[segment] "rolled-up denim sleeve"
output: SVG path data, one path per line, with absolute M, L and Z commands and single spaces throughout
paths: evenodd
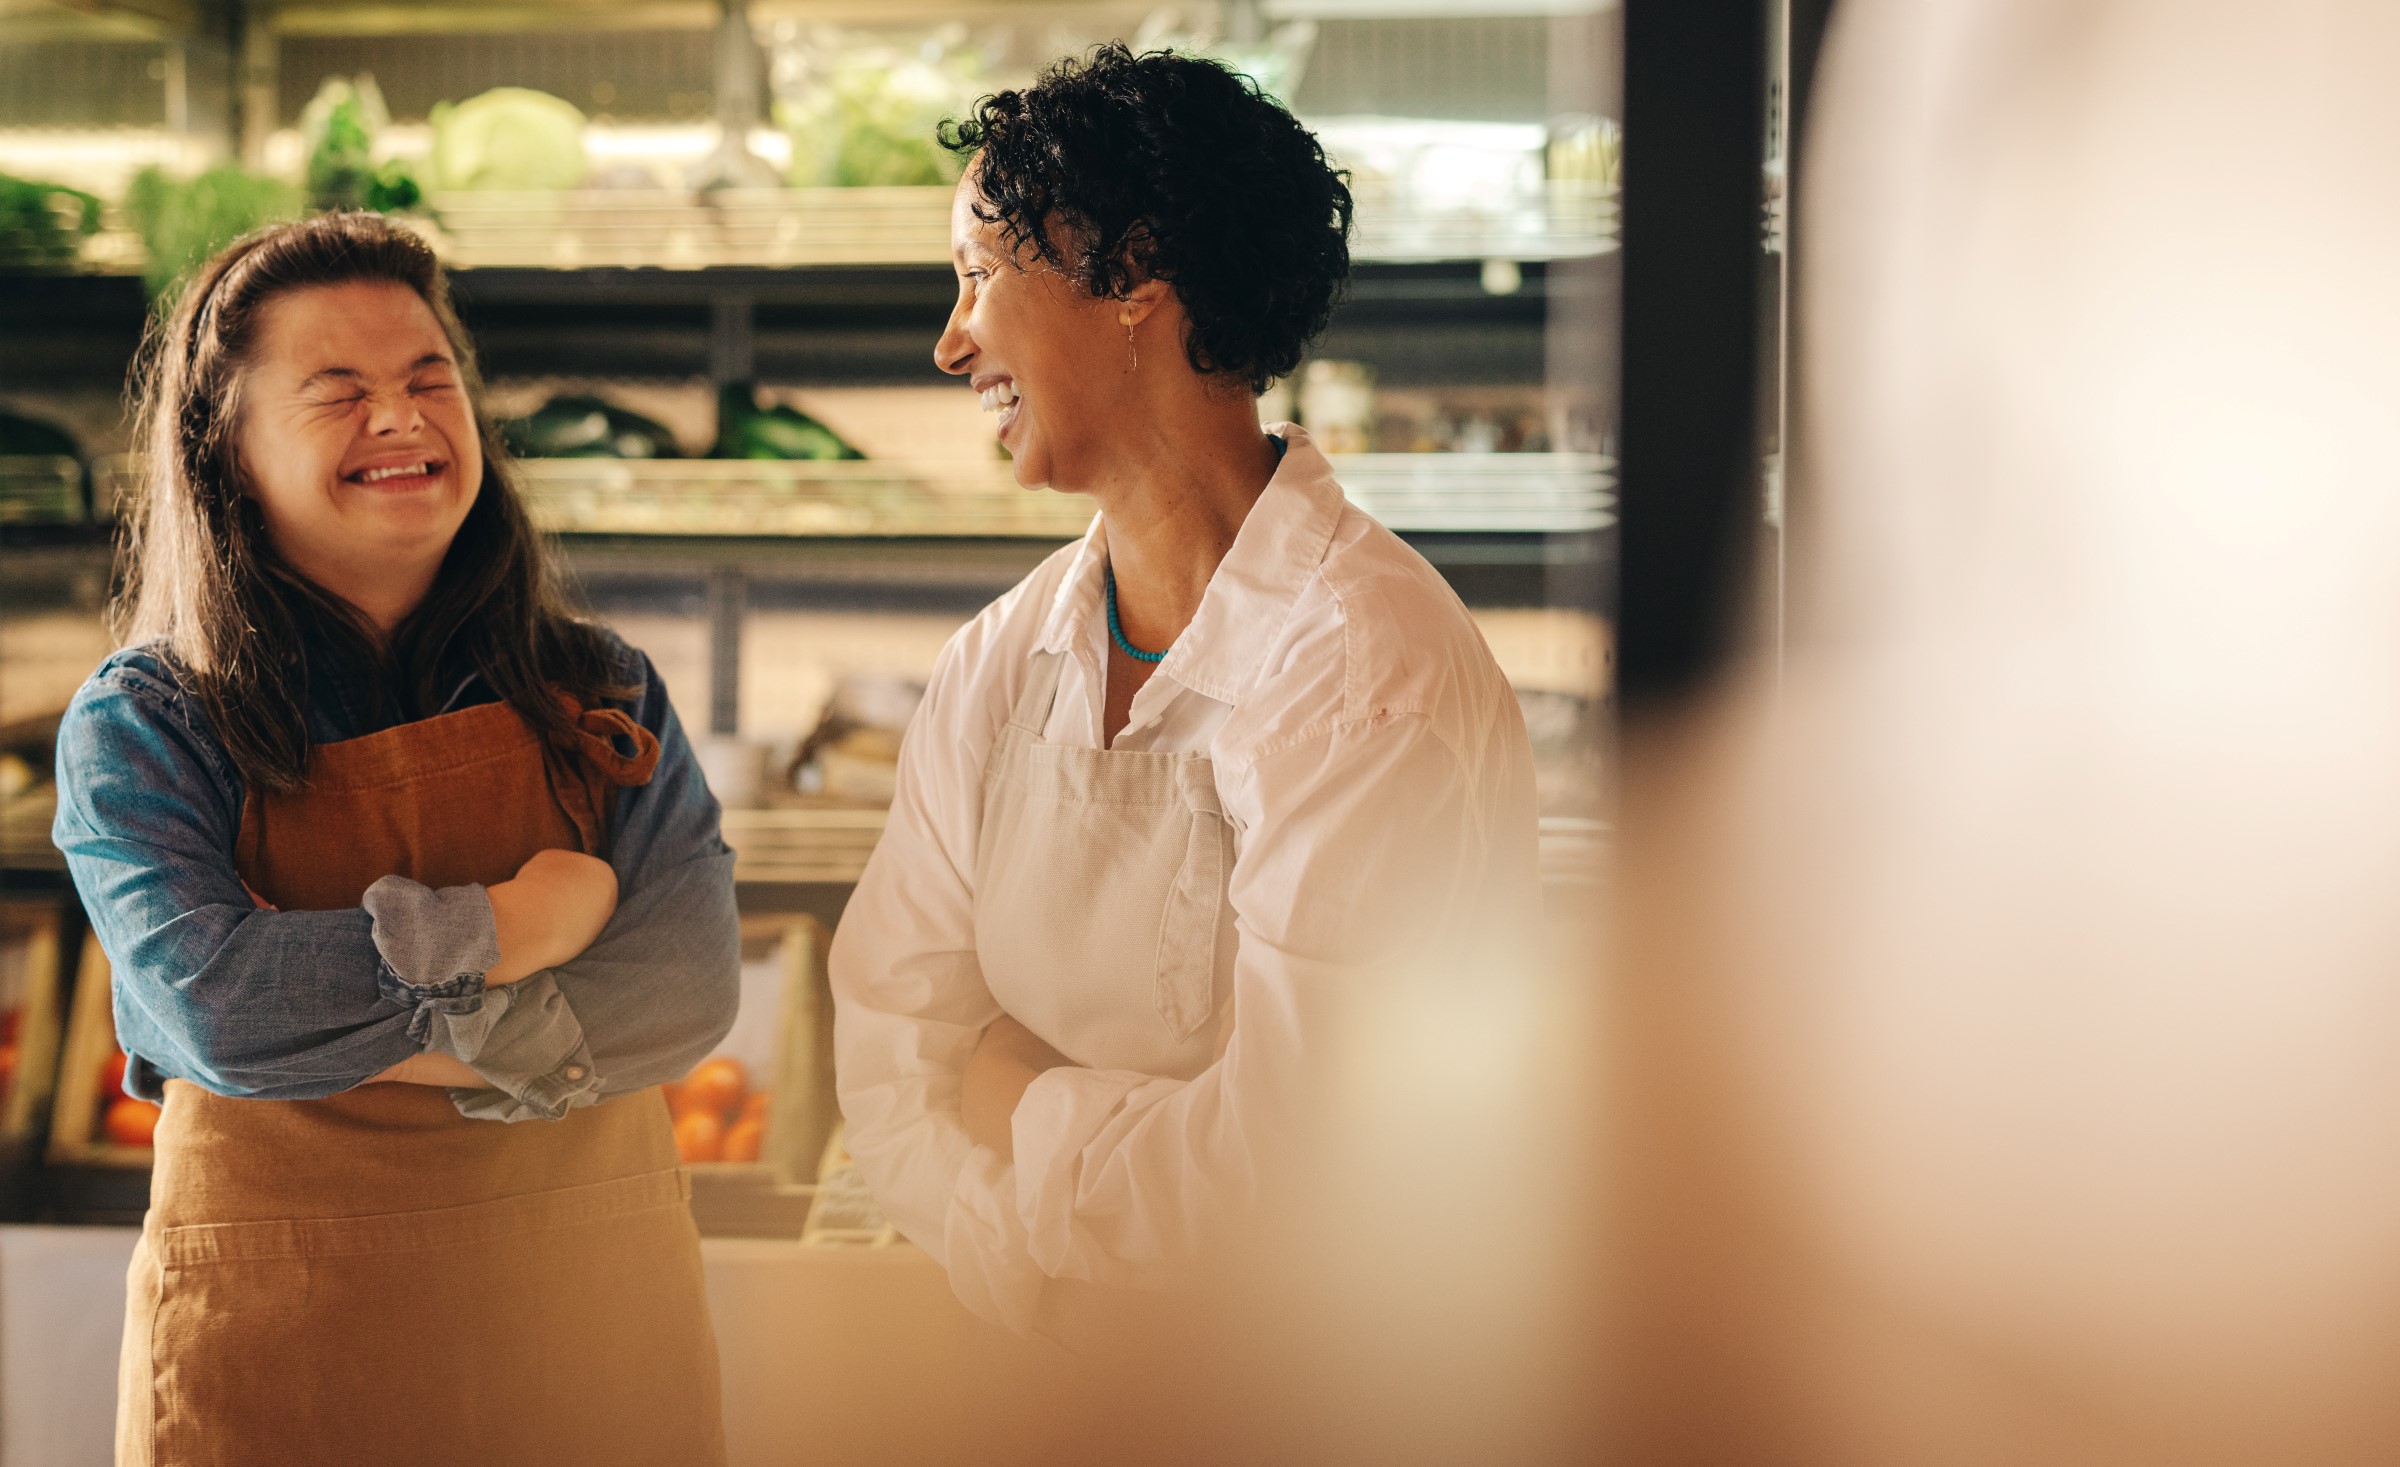
M 732 853 L 721 838 L 720 813 L 656 672 L 642 653 L 626 651 L 629 679 L 642 690 L 628 712 L 660 741 L 661 756 L 649 783 L 620 790 L 614 807 L 609 858 L 619 880 L 619 906 L 597 941 L 570 962 L 498 991 L 508 1002 L 477 1036 L 477 1052 L 458 1056 L 499 1088 L 494 1092 L 455 1091 L 453 1099 L 468 1116 L 507 1120 L 554 1119 L 571 1108 L 678 1078 L 714 1049 L 730 1030 L 739 1001 L 740 955 Z
M 166 1076 L 230 1096 L 303 1100 L 338 1093 L 421 1051 L 436 1014 L 471 1012 L 482 1005 L 481 971 L 430 985 L 412 984 L 391 968 L 377 943 L 376 920 L 366 909 L 282 912 L 260 908 L 243 885 L 232 859 L 242 800 L 240 781 L 175 688 L 133 666 L 111 663 L 80 690 L 60 725 L 57 756 L 59 800 L 53 835 L 113 970 L 114 1013 L 134 1092 L 156 1099 Z

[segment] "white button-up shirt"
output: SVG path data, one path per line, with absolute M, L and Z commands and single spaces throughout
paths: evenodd
M 895 1225 L 946 1263 L 961 1298 L 989 1318 L 1030 1329 L 1044 1277 L 1140 1286 L 1195 1256 L 1248 1200 L 1263 1145 L 1294 1127 L 1277 1110 L 1331 1051 L 1328 995 L 1373 984 L 1393 966 L 1482 927 L 1521 941 L 1539 909 L 1532 760 L 1518 705 L 1465 606 L 1421 556 L 1344 499 L 1328 462 L 1299 429 L 1285 427 L 1286 455 L 1208 585 L 1197 614 L 1136 696 L 1114 749 L 1207 753 L 1236 847 L 1227 900 L 1235 912 L 1234 1029 L 1218 1062 L 1190 1080 L 1126 1071 L 1056 1068 L 1034 1081 L 1013 1117 L 1014 1164 L 970 1143 L 960 1118 L 960 1077 L 983 1028 L 1000 1014 L 976 960 L 974 886 L 986 764 L 1040 651 L 1066 654 L 1045 740 L 1101 748 L 1106 658 L 1103 520 L 986 609 L 945 647 L 904 745 L 890 823 L 845 912 L 831 954 L 839 1090 L 851 1154 Z

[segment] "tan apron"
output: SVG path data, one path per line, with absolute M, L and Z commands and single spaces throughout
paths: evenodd
M 654 1088 L 574 1111 L 558 1122 L 499 1123 L 461 1118 L 441 1088 L 380 1083 L 309 1102 L 228 1099 L 169 1080 L 157 1142 L 150 1208 L 132 1266 L 120 1381 L 118 1463 L 136 1467 L 494 1464 L 716 1464 L 724 1460 L 717 1363 L 688 1196 L 662 1095 Z M 317 748 L 300 791 L 248 799 L 235 855 L 244 880 L 283 910 L 355 908 L 372 881 L 394 872 L 434 886 L 503 881 L 539 849 L 601 850 L 612 791 L 650 778 L 657 742 L 614 709 L 582 713 L 578 758 L 559 756 L 506 703 L 493 703 Z M 616 755 L 608 735 L 632 736 L 640 755 Z
M 1042 741 L 1060 678 L 1064 654 L 1043 654 L 987 765 L 975 880 L 976 951 L 988 988 L 1004 1010 L 1080 1066 L 1190 1079 L 1215 1060 L 1220 1027 L 1228 1021 L 1236 940 L 1227 892 L 1234 852 L 1233 831 L 1220 806 L 1211 761 L 1203 754 L 1081 748 Z

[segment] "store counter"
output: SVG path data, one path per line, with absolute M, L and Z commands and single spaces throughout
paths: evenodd
M 840 1246 L 777 1240 L 708 1238 L 702 1251 L 720 1349 L 730 1461 L 736 1467 L 798 1462 L 939 1463 L 986 1458 L 994 1441 L 1029 1441 L 1058 1428 L 1070 1411 L 1069 1357 L 1047 1345 L 1018 1340 L 971 1317 L 954 1301 L 940 1266 L 913 1246 Z M 103 1467 L 111 1458 L 115 1379 L 127 1267 L 136 1234 L 129 1228 L 0 1226 L 0 1467 Z

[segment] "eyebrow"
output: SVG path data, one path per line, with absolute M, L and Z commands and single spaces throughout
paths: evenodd
M 338 379 L 356 382 L 365 380 L 363 374 L 353 368 L 336 366 L 320 369 L 303 380 L 299 387 L 305 390 L 326 381 Z M 447 352 L 426 353 L 410 364 L 409 370 L 412 374 L 429 366 L 455 366 L 454 360 Z

